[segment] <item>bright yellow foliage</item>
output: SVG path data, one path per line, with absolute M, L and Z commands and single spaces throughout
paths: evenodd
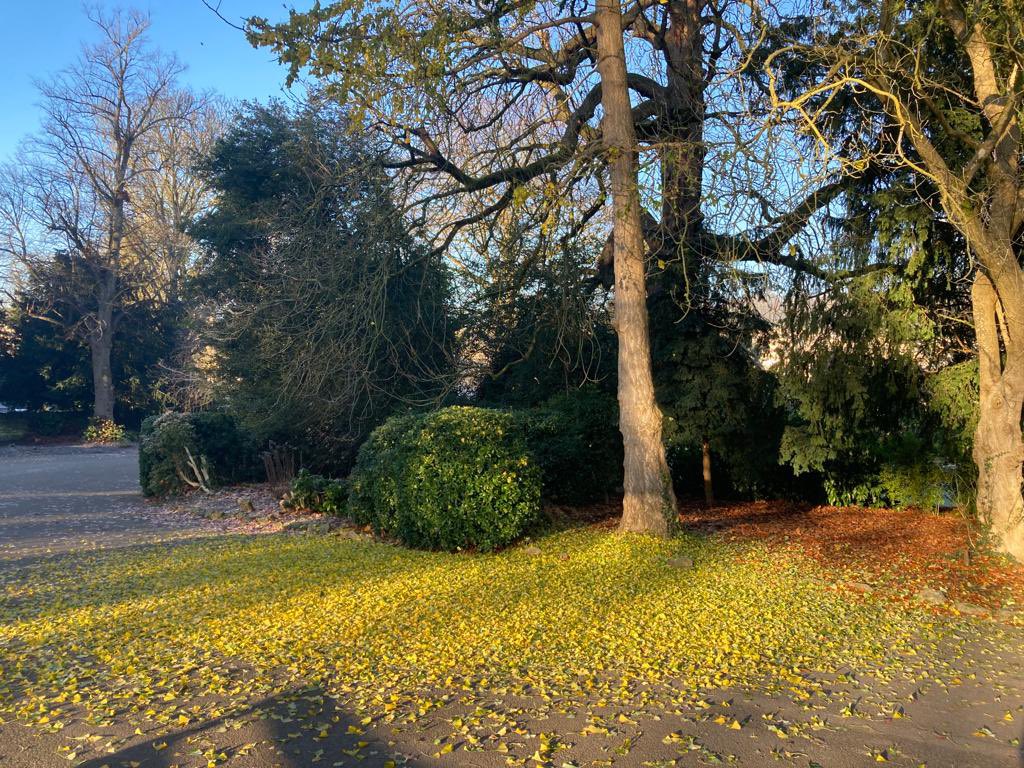
M 790 691 L 806 683 L 800 672 L 895 658 L 911 637 L 927 626 L 925 617 L 827 588 L 829 578 L 810 562 L 750 545 L 731 545 L 686 537 L 668 541 L 577 529 L 540 540 L 541 555 L 529 555 L 521 548 L 490 555 L 428 553 L 340 537 L 276 536 L 217 538 L 137 550 L 79 555 L 0 573 L 0 708 L 35 723 L 82 706 L 98 723 L 126 707 L 171 726 L 200 716 L 185 705 L 197 694 L 215 694 L 222 713 L 264 694 L 314 684 L 363 714 L 417 717 L 432 709 L 437 692 L 529 690 L 547 696 L 585 692 L 588 697 L 625 698 L 638 682 L 669 683 L 677 690 L 765 681 Z M 673 568 L 665 561 L 676 553 L 693 558 L 694 568 Z

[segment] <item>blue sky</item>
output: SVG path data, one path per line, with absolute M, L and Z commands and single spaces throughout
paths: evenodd
M 283 93 L 285 69 L 274 62 L 269 51 L 252 49 L 240 32 L 224 23 L 198 0 L 109 0 L 100 4 L 106 7 L 136 8 L 151 13 L 150 41 L 159 49 L 175 53 L 188 68 L 183 77 L 184 82 L 199 90 L 212 89 L 230 98 L 243 99 L 263 99 Z M 32 81 L 60 70 L 76 59 L 82 41 L 94 39 L 94 30 L 84 14 L 81 0 L 3 0 L 4 43 L 0 48 L 0 70 L 3 74 L 3 84 L 0 88 L 0 160 L 8 157 L 23 137 L 36 131 L 39 123 L 38 96 Z M 244 16 L 261 15 L 271 19 L 286 19 L 287 11 L 283 0 L 220 0 L 221 14 L 236 21 Z M 311 5 L 311 0 L 294 0 L 299 9 Z

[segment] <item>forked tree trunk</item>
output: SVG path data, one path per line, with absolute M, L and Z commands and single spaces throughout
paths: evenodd
M 620 411 L 620 428 L 624 444 L 624 502 L 620 530 L 667 535 L 675 520 L 676 506 L 662 438 L 662 415 L 656 401 L 651 368 L 644 257 L 646 248 L 643 236 L 637 180 L 637 144 L 629 96 L 619 0 L 598 0 L 596 7 L 598 70 L 601 78 L 603 111 L 602 132 L 609 161 L 614 220 L 615 323 L 618 337 L 618 396 Z
M 1021 427 L 1022 409 L 1024 405 L 1024 369 L 1021 365 L 1024 341 L 1019 333 L 1007 332 L 1007 313 L 1000 311 L 999 297 L 990 279 L 979 270 L 972 287 L 972 302 L 979 357 L 979 419 L 975 434 L 973 453 L 978 472 L 977 506 L 980 519 L 990 525 L 994 544 L 998 549 L 1020 561 L 1024 561 L 1024 499 L 1022 495 L 1022 465 L 1024 454 Z

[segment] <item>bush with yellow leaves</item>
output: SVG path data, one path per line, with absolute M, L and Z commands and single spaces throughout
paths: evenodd
M 125 442 L 128 438 L 127 433 L 124 426 L 117 424 L 113 419 L 99 419 L 93 418 L 89 423 L 83 434 L 84 440 L 89 443 L 110 444 Z

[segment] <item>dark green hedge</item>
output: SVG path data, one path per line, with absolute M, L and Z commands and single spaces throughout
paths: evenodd
M 231 415 L 221 412 L 199 412 L 190 414 L 170 413 L 148 418 L 143 422 L 140 432 L 139 466 L 142 491 L 146 496 L 165 496 L 187 491 L 190 487 L 181 478 L 182 471 L 186 473 L 187 449 L 196 457 L 205 457 L 210 470 L 212 484 L 218 485 L 259 479 L 259 467 L 255 447 L 251 438 Z
M 510 544 L 536 524 L 540 516 L 541 474 L 535 465 L 513 414 L 482 408 L 455 406 L 426 414 L 392 417 L 374 432 L 360 450 L 350 481 L 349 511 L 355 522 L 371 525 L 380 533 L 394 536 L 409 546 L 430 549 L 491 551 Z
M 34 437 L 50 437 L 80 435 L 89 423 L 89 414 L 80 412 L 56 411 L 18 411 L 13 412 L 0 413 L 0 439 L 22 440 Z
M 542 472 L 544 497 L 559 504 L 581 505 L 604 501 L 621 489 L 623 478 L 623 447 L 618 425 L 618 408 L 615 396 L 595 389 L 585 389 L 557 395 L 536 407 L 513 412 L 527 441 L 532 457 Z

